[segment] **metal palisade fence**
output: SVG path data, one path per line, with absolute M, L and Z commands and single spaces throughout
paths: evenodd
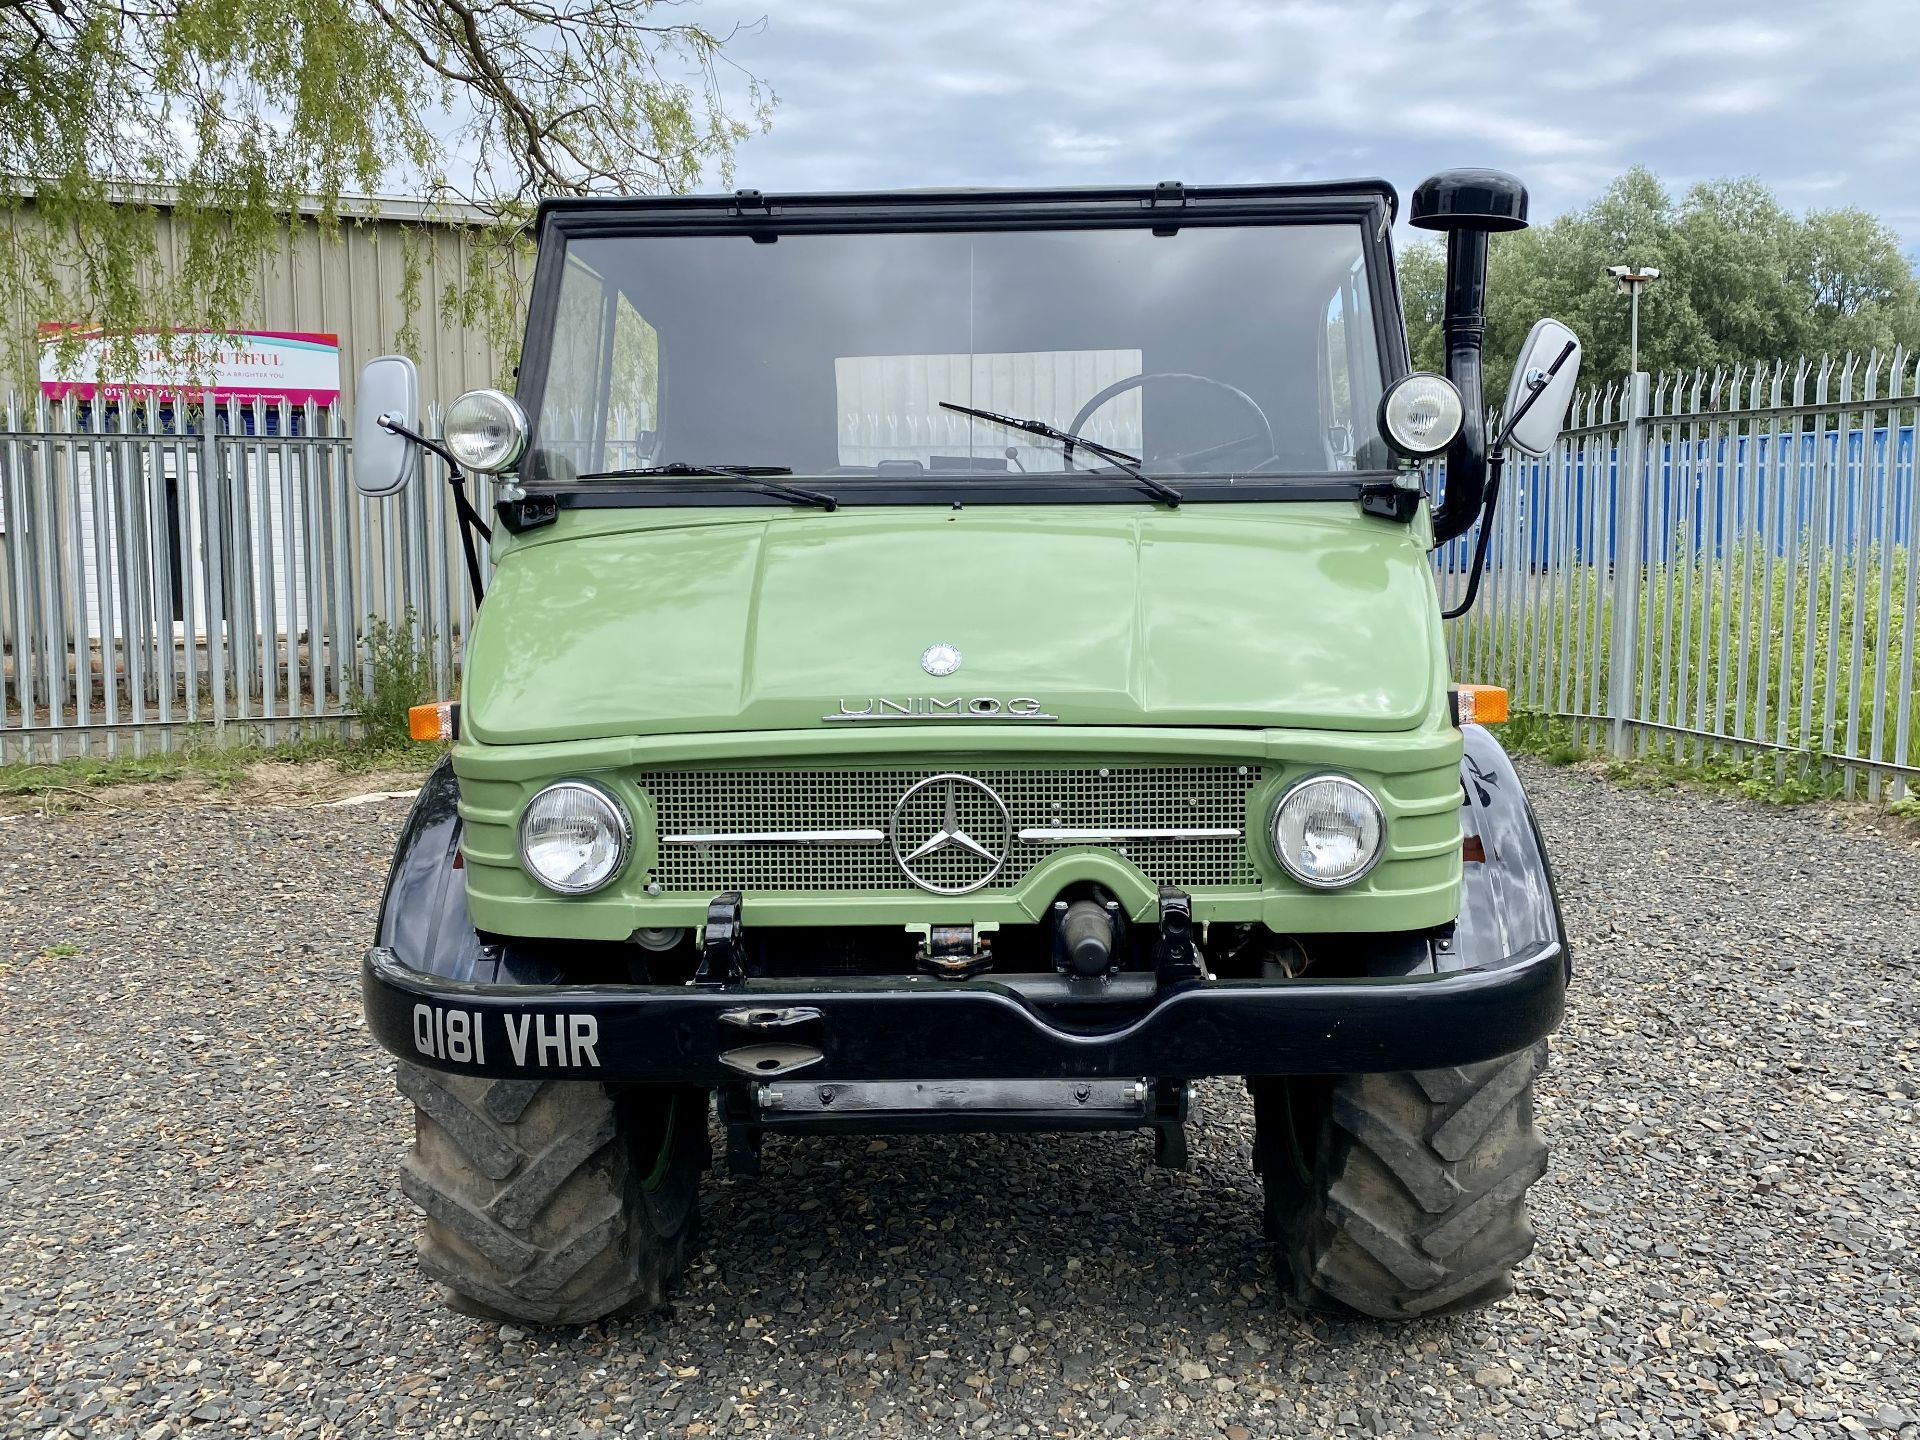
M 374 681 L 368 640 L 389 626 L 425 649 L 438 685 L 450 685 L 471 614 L 445 472 L 430 458 L 424 483 L 391 500 L 367 500 L 351 484 L 349 443 L 340 416 L 323 407 L 215 402 L 50 400 L 7 406 L 0 447 L 0 763 L 173 748 L 188 743 L 270 743 L 342 731 L 352 725 L 357 697 Z
M 1920 494 L 1915 485 L 1916 370 L 1906 351 L 1887 356 L 1829 358 L 1659 379 L 1643 376 L 1578 397 L 1561 443 L 1550 456 L 1509 466 L 1477 608 L 1448 627 L 1453 664 L 1460 678 L 1507 685 L 1517 708 L 1567 721 L 1582 744 L 1694 764 L 1721 757 L 1778 780 L 1839 775 L 1845 793 L 1898 798 L 1920 785 L 1920 732 L 1915 726 L 1916 598 L 1920 596 Z M 1461 594 L 1471 562 L 1471 536 L 1436 554 L 1442 600 Z

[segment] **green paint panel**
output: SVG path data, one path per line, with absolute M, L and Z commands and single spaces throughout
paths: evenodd
M 564 513 L 555 526 L 503 544 L 492 594 L 467 649 L 463 729 L 485 747 L 649 735 L 833 728 L 823 716 L 889 699 L 1030 698 L 1060 720 L 1019 726 L 1221 726 L 1385 732 L 1412 730 L 1431 717 L 1441 680 L 1439 629 L 1421 529 L 1362 516 L 1352 504 L 1190 505 L 1174 510 L 1141 505 L 813 510 L 618 510 Z M 932 679 L 919 668 L 922 651 L 937 640 L 959 647 L 965 661 L 951 679 Z

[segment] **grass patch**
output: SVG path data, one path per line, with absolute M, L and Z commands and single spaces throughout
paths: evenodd
M 446 752 L 444 745 L 367 739 L 350 740 L 323 738 L 272 746 L 253 746 L 222 749 L 191 747 L 176 751 L 110 758 L 75 757 L 47 763 L 17 763 L 0 766 L 0 798 L 52 801 L 85 798 L 89 793 L 120 786 L 190 781 L 206 784 L 220 791 L 231 791 L 262 766 L 326 762 L 348 775 L 395 770 L 425 772 Z
M 1528 754 L 1557 766 L 1569 765 L 1588 757 L 1589 753 L 1573 723 L 1559 717 L 1538 712 L 1516 709 L 1498 731 L 1503 746 L 1509 751 Z
M 1776 753 L 1757 753 L 1744 757 L 1710 751 L 1701 757 L 1676 760 L 1663 751 L 1651 751 L 1624 759 L 1613 755 L 1606 747 L 1583 740 L 1581 727 L 1560 717 L 1518 709 L 1499 732 L 1502 743 L 1510 752 L 1527 754 L 1558 767 L 1584 761 L 1603 762 L 1610 779 L 1631 788 L 1660 790 L 1686 783 L 1698 784 L 1772 804 L 1795 804 L 1842 795 L 1845 783 L 1839 772 L 1823 773 L 1814 764 L 1815 756 L 1790 757 L 1793 765 L 1807 768 L 1781 775 Z M 1920 816 L 1920 803 L 1909 798 L 1895 801 L 1887 807 L 1891 814 Z
M 59 942 L 43 947 L 40 953 L 42 959 L 55 959 L 72 958 L 80 955 L 80 947 L 70 942 Z

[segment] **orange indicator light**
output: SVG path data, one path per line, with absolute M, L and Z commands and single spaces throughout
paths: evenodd
M 410 736 L 414 741 L 443 742 L 454 739 L 457 727 L 457 703 L 452 701 L 439 701 L 410 707 L 408 714 Z
M 1491 685 L 1461 684 L 1456 687 L 1458 721 L 1462 726 L 1470 724 L 1489 725 L 1506 721 L 1509 717 L 1509 694 L 1505 688 Z

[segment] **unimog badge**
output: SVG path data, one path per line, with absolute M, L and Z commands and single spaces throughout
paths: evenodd
M 824 715 L 823 721 L 950 720 L 988 719 L 1003 720 L 1055 721 L 1059 716 L 1045 711 L 1040 701 L 1031 697 L 1002 698 L 989 696 L 940 698 L 925 696 L 911 696 L 901 698 L 871 697 L 852 702 L 842 698 L 837 712 Z

